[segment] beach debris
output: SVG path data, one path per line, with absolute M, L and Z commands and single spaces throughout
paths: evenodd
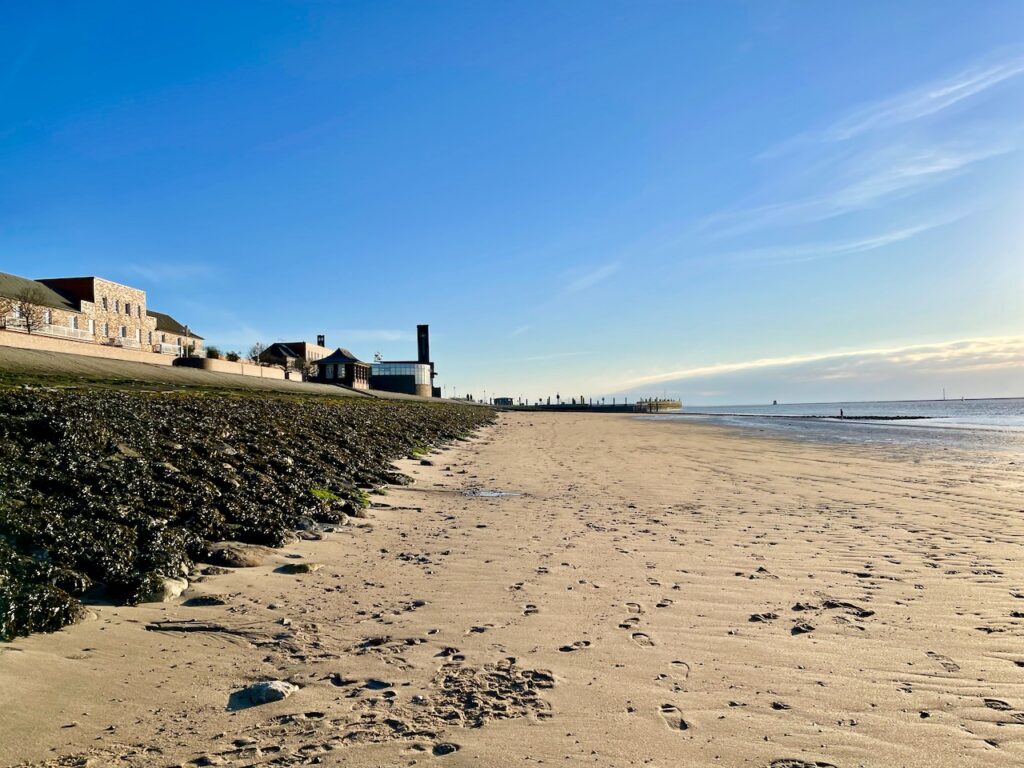
M 798 622 L 792 627 L 791 632 L 792 635 L 797 635 L 809 633 L 815 630 L 814 626 L 806 622 Z
M 770 622 L 770 621 L 778 618 L 778 615 L 772 612 L 766 612 L 762 613 L 756 613 L 751 615 L 748 620 L 751 622 Z

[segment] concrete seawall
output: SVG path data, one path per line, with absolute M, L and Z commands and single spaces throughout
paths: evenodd
M 157 365 L 171 366 L 177 358 L 173 356 L 98 344 L 92 342 L 71 340 L 36 333 L 30 334 L 16 331 L 0 330 L 0 346 L 31 350 L 62 353 L 132 362 L 139 362 Z
M 234 374 L 267 379 L 282 380 L 287 379 L 284 370 L 280 368 L 255 365 L 251 363 L 235 362 L 225 360 L 205 358 L 174 358 L 174 366 L 195 368 L 213 372 Z

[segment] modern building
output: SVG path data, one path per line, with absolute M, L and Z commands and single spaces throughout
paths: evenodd
M 164 354 L 182 355 L 189 351 L 196 355 L 201 352 L 203 339 L 168 315 L 147 310 L 144 291 L 93 276 L 34 280 L 0 272 L 0 329 L 58 337 L 82 342 Z
M 418 395 L 424 397 L 440 397 L 440 391 L 432 385 L 436 374 L 434 363 L 430 361 L 429 338 L 429 325 L 417 325 L 418 359 L 413 361 L 377 361 L 373 363 L 370 378 L 370 388 L 378 390 Z
M 514 405 L 514 399 L 511 397 L 497 397 L 493 399 L 493 405 L 500 407 L 510 407 Z
M 317 372 L 315 380 L 322 383 L 339 384 L 356 389 L 366 390 L 370 388 L 371 370 L 370 364 L 360 361 L 346 349 L 340 347 L 333 353 L 316 361 Z

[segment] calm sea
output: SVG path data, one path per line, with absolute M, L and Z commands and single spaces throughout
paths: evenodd
M 697 407 L 685 407 L 682 411 L 644 417 L 659 420 L 696 420 L 822 442 L 867 443 L 989 451 L 1004 455 L 1007 451 L 1024 455 L 1024 398 L 997 399 L 855 402 Z M 863 417 L 839 419 L 840 409 L 846 417 Z M 891 417 L 910 417 L 895 420 Z

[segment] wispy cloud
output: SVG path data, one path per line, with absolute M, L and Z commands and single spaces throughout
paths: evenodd
M 932 373 L 964 372 L 1000 369 L 1019 369 L 1024 373 L 1024 336 L 974 338 L 937 343 L 897 347 L 869 348 L 850 351 L 837 351 L 767 358 L 686 368 L 664 373 L 637 378 L 627 382 L 623 389 L 680 381 L 703 379 L 775 369 L 793 369 L 810 364 L 815 364 L 814 376 L 819 377 L 846 378 L 881 368 L 906 370 L 927 368 Z
M 925 223 L 888 231 L 880 234 L 852 240 L 775 246 L 738 251 L 727 255 L 726 260 L 737 262 L 755 262 L 788 263 L 811 261 L 871 251 L 910 239 L 916 236 L 959 219 L 963 215 L 957 214 Z
M 1005 55 L 999 60 L 988 59 L 973 64 L 952 75 L 935 80 L 897 95 L 864 105 L 852 110 L 821 130 L 802 133 L 762 153 L 758 159 L 769 159 L 786 153 L 798 147 L 812 143 L 829 143 L 844 142 L 872 131 L 903 125 L 935 115 L 1023 73 L 1024 69 L 1024 54 Z
M 931 82 L 923 86 L 888 99 L 861 107 L 840 119 L 826 129 L 822 135 L 824 139 L 832 141 L 844 141 L 870 130 L 906 123 L 936 114 L 1024 72 L 1024 57 L 1019 55 L 999 62 L 973 65 L 947 78 Z
M 622 265 L 618 262 L 611 262 L 595 268 L 571 280 L 566 286 L 564 292 L 569 294 L 581 292 L 590 288 L 609 278 L 619 270 Z
M 945 182 L 970 170 L 976 164 L 1011 151 L 1016 147 L 1007 135 L 971 142 L 948 142 L 928 147 L 898 147 L 852 157 L 840 183 L 817 194 L 782 202 L 722 212 L 706 218 L 700 226 L 714 238 L 732 237 L 759 230 L 818 222 L 872 208 L 896 198 L 908 196 Z
M 531 326 L 529 325 L 521 325 L 513 330 L 509 333 L 509 337 L 516 337 L 521 335 L 529 330 Z

